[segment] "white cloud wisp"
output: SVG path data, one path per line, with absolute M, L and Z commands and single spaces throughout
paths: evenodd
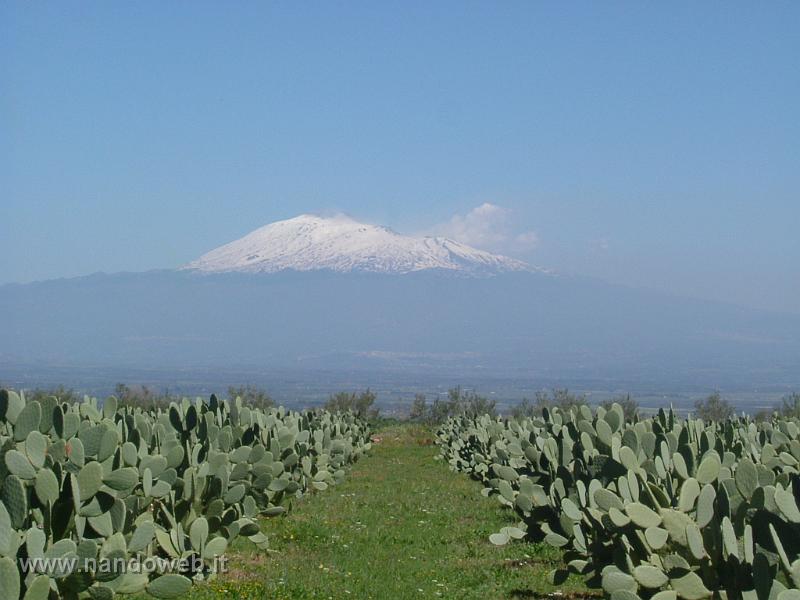
M 537 233 L 531 230 L 521 231 L 514 223 L 512 210 L 487 202 L 474 208 L 464 215 L 456 214 L 448 221 L 435 226 L 425 233 L 429 235 L 447 237 L 463 243 L 480 249 L 507 254 L 525 254 L 534 249 L 538 243 Z

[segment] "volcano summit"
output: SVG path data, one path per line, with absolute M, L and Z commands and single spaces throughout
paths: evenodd
M 390 274 L 403 274 L 427 270 L 440 270 L 469 275 L 490 275 L 515 271 L 531 271 L 538 270 L 521 261 L 479 250 L 445 237 L 417 237 L 402 235 L 386 227 L 362 223 L 346 216 L 324 217 L 305 214 L 294 218 L 268 224 L 239 239 L 211 251 L 182 268 L 207 273 L 241 272 L 246 273 L 272 273 L 289 270 L 298 271 L 328 270 L 336 272 L 364 272 Z

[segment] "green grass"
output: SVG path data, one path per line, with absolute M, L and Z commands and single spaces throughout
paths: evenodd
M 558 590 L 566 596 L 583 596 L 587 590 L 574 578 L 557 588 L 547 582 L 547 573 L 560 563 L 558 552 L 544 545 L 519 543 L 497 548 L 488 542 L 488 535 L 511 523 L 512 514 L 493 498 L 481 497 L 479 484 L 464 476 L 450 471 L 442 461 L 433 460 L 437 452 L 425 430 L 406 426 L 394 426 L 378 434 L 382 441 L 374 446 L 369 456 L 356 464 L 343 484 L 295 502 L 288 515 L 263 522 L 273 551 L 264 554 L 241 542 L 230 551 L 230 573 L 211 584 L 195 588 L 190 597 L 201 600 L 233 595 L 241 599 L 369 598 L 378 599 L 431 598 L 537 598 Z

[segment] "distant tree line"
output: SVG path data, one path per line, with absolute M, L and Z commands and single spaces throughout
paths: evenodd
M 537 391 L 533 400 L 525 398 L 518 404 L 511 409 L 511 415 L 515 418 L 536 417 L 541 416 L 544 409 L 558 408 L 559 410 L 567 412 L 573 409 L 589 403 L 585 394 L 578 394 L 571 392 L 566 388 L 557 388 L 550 391 Z M 599 404 L 608 411 L 614 403 L 620 404 L 626 420 L 633 421 L 639 418 L 639 404 L 630 394 L 626 394 L 604 401 Z
M 62 385 L 60 385 L 55 388 L 49 389 L 39 389 L 39 388 L 25 392 L 26 400 L 29 401 L 37 401 L 41 402 L 43 399 L 54 396 L 62 402 L 70 404 L 77 402 L 83 399 L 83 396 L 78 394 L 71 388 L 67 388 Z
M 715 392 L 702 400 L 695 401 L 695 416 L 705 421 L 717 421 L 734 417 L 735 409 L 727 400 L 723 398 L 719 392 Z
M 485 414 L 496 417 L 496 402 L 478 394 L 474 391 L 465 391 L 459 386 L 449 390 L 446 398 L 436 398 L 429 405 L 425 396 L 421 394 L 416 395 L 411 408 L 409 417 L 411 421 L 432 425 L 442 423 L 451 417 L 462 416 L 473 417 Z
M 168 389 L 162 392 L 151 389 L 147 385 L 118 383 L 113 390 L 120 406 L 138 407 L 143 409 L 164 408 L 169 406 L 170 402 L 180 401 L 183 396 L 171 393 Z M 343 412 L 350 411 L 364 418 L 376 419 L 380 411 L 375 405 L 378 396 L 369 389 L 359 392 L 339 392 L 331 395 L 325 403 L 324 408 L 333 412 Z M 267 391 L 257 386 L 249 385 L 231 386 L 227 387 L 227 398 L 233 400 L 240 398 L 244 405 L 261 409 L 267 409 L 276 405 L 273 399 Z M 71 389 L 62 385 L 52 388 L 39 388 L 25 391 L 26 399 L 40 401 L 45 398 L 55 396 L 62 402 L 71 403 L 80 401 L 83 396 Z
M 459 387 L 449 390 L 446 399 L 436 398 L 432 403 L 428 403 L 425 395 L 417 394 L 410 408 L 409 417 L 410 421 L 431 425 L 441 424 L 449 418 L 459 416 L 471 417 L 486 414 L 497 417 L 496 402 L 479 395 L 473 391 L 465 392 Z M 540 417 L 545 409 L 557 408 L 564 412 L 589 403 L 585 394 L 574 393 L 565 388 L 557 388 L 550 391 L 538 391 L 532 400 L 527 398 L 511 408 L 509 415 L 516 419 Z M 705 421 L 719 421 L 734 417 L 736 412 L 735 407 L 717 391 L 695 402 L 693 415 Z M 774 412 L 785 417 L 800 417 L 800 393 L 795 392 L 784 397 L 779 405 L 772 411 L 762 411 L 753 416 L 758 420 L 769 419 Z M 615 403 L 621 405 L 626 421 L 634 422 L 640 418 L 640 407 L 638 401 L 628 393 L 601 402 L 600 405 L 607 410 Z
M 417 394 L 410 407 L 409 419 L 413 422 L 429 425 L 438 425 L 451 417 L 462 416 L 472 417 L 487 414 L 494 418 L 498 415 L 496 401 L 458 386 L 450 389 L 445 397 L 437 397 L 430 403 L 424 394 Z M 551 391 L 538 391 L 532 400 L 527 398 L 511 408 L 510 415 L 516 419 L 541 416 L 543 410 L 556 407 L 565 412 L 589 402 L 585 394 L 572 392 L 566 388 L 556 388 Z M 170 393 L 168 389 L 162 392 L 154 391 L 145 385 L 118 383 L 113 392 L 121 405 L 149 409 L 168 406 L 170 402 L 179 401 L 181 396 Z M 380 411 L 375 405 L 378 396 L 368 388 L 363 391 L 349 392 L 343 391 L 331 395 L 323 406 L 327 410 L 334 412 L 351 412 L 369 420 L 376 420 Z M 694 416 L 705 421 L 718 421 L 733 417 L 736 412 L 735 407 L 717 391 L 694 403 Z M 266 390 L 250 384 L 227 387 L 227 397 L 231 399 L 241 398 L 244 405 L 265 409 L 275 406 L 275 402 Z M 800 418 L 800 392 L 793 392 L 783 397 L 780 404 L 769 410 L 761 410 L 753 416 L 757 420 L 769 419 L 774 413 L 784 417 Z M 47 397 L 55 396 L 62 402 L 71 403 L 81 401 L 82 395 L 60 384 L 53 388 L 38 388 L 25 391 L 27 400 L 40 401 Z M 621 405 L 626 420 L 635 422 L 639 417 L 640 405 L 629 393 L 602 401 L 599 405 L 608 410 L 614 402 Z
M 134 408 L 138 407 L 147 410 L 162 407 L 167 407 L 173 399 L 168 390 L 163 393 L 157 392 L 152 390 L 145 385 L 135 384 L 130 385 L 123 383 L 117 383 L 114 394 L 118 400 L 120 406 L 128 406 Z
M 267 409 L 276 405 L 271 396 L 264 390 L 253 385 L 237 386 L 228 386 L 227 395 L 229 399 L 241 398 L 244 405 L 261 409 Z
M 368 388 L 362 392 L 341 392 L 331 395 L 328 400 L 324 405 L 325 409 L 335 413 L 340 412 L 346 412 L 350 411 L 360 417 L 370 420 L 376 420 L 379 414 L 379 409 L 374 406 L 377 395 Z

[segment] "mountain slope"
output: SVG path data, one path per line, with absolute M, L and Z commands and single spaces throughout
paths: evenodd
M 769 313 L 546 273 L 515 260 L 476 250 L 448 239 L 410 237 L 344 217 L 326 218 L 306 215 L 268 225 L 177 270 L 92 276 L 0 287 L 0 379 L 9 364 L 92 365 L 133 369 L 207 367 L 210 373 L 220 368 L 286 369 L 377 372 L 453 374 L 558 381 L 595 380 L 612 387 L 633 381 L 714 388 L 735 382 L 742 386 L 800 385 L 800 316 Z
M 712 389 L 736 384 L 744 386 L 800 385 L 800 317 L 760 312 L 718 303 L 697 301 L 586 280 L 527 272 L 506 273 L 491 277 L 447 277 L 440 271 L 420 271 L 401 276 L 384 274 L 287 271 L 271 275 L 233 273 L 200 275 L 190 271 L 163 271 L 137 274 L 101 275 L 23 285 L 0 286 L 0 380 L 5 366 L 14 363 L 123 367 L 131 369 L 205 367 L 210 375 L 222 368 L 250 367 L 264 371 L 280 368 L 375 372 L 389 370 L 408 378 L 420 373 L 452 374 L 452 382 L 463 381 L 464 374 L 570 382 L 589 379 L 606 382 L 610 389 L 629 388 L 628 382 Z
M 530 266 L 520 261 L 476 249 L 447 238 L 433 237 L 418 238 L 399 234 L 385 227 L 361 223 L 345 216 L 326 218 L 313 215 L 302 215 L 295 218 L 268 224 L 239 239 L 209 252 L 182 268 L 207 273 L 242 272 L 247 273 L 273 273 L 286 270 L 303 271 L 326 270 L 338 272 L 359 272 L 404 274 L 419 271 L 437 269 L 469 275 L 483 275 L 507 272 L 533 270 Z

